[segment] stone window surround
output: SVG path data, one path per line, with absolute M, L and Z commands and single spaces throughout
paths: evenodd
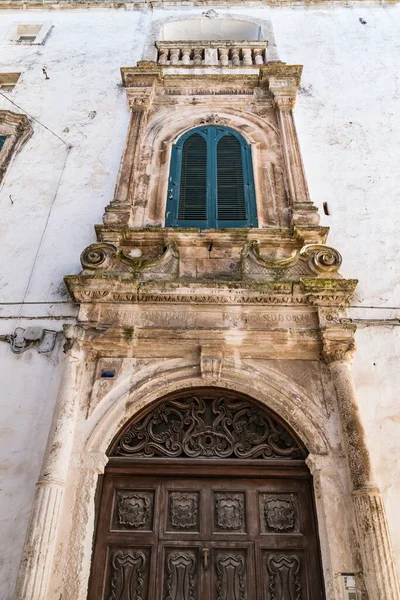
M 0 110 L 0 135 L 5 135 L 7 138 L 0 152 L 0 186 L 4 178 L 6 171 L 13 159 L 33 133 L 33 129 L 27 116 L 26 115 L 14 113 L 10 111 Z
M 53 26 L 52 21 L 45 21 L 43 22 L 37 22 L 39 23 L 32 22 L 26 23 L 22 22 L 14 23 L 10 32 L 9 37 L 8 44 L 17 45 L 25 45 L 29 46 L 34 45 L 42 45 L 45 41 L 49 34 Z M 23 42 L 19 41 L 20 36 L 24 34 L 18 29 L 24 27 L 37 27 L 40 26 L 40 29 L 37 34 L 31 34 L 35 35 L 35 39 L 31 41 L 25 41 Z M 31 35 L 28 31 L 27 35 Z
M 318 225 L 318 214 L 309 197 L 292 112 L 301 67 L 274 62 L 261 67 L 259 72 L 250 74 L 241 72 L 214 74 L 197 73 L 195 69 L 183 74 L 170 73 L 152 62 L 141 61 L 138 67 L 121 69 L 131 110 L 131 118 L 117 182 L 114 199 L 106 209 L 104 220 L 105 225 L 125 224 L 135 228 L 164 226 L 170 159 L 173 143 L 185 132 L 201 124 L 212 123 L 230 126 L 243 135 L 252 150 L 258 223 L 260 227 L 288 227 L 292 225 Z
M 22 72 L 0 72 L 0 91 L 12 91 L 18 82 Z

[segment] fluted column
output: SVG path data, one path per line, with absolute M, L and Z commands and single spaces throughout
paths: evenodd
M 355 328 L 351 326 L 325 328 L 322 333 L 323 353 L 325 360 L 329 366 L 336 393 L 343 434 L 353 487 L 352 498 L 357 525 L 364 577 L 370 600 L 400 600 L 400 588 L 392 551 L 382 496 L 373 479 L 370 457 L 359 412 L 355 389 L 351 373 L 352 356 L 355 350 L 354 335 Z
M 76 340 L 67 353 L 46 450 L 45 457 L 37 484 L 21 562 L 20 570 L 16 588 L 15 600 L 46 600 L 48 585 L 52 567 L 60 514 L 68 472 L 75 429 L 76 418 L 79 404 L 80 388 L 84 363 L 83 354 L 79 344 Z M 80 328 L 73 329 L 80 335 Z

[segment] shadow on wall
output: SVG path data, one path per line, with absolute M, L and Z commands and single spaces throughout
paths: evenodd
M 257 41 L 262 40 L 262 28 L 255 23 L 245 21 L 219 18 L 211 20 L 207 18 L 190 19 L 165 23 L 162 28 L 162 34 L 160 39 L 163 41 L 202 40 L 236 40 Z

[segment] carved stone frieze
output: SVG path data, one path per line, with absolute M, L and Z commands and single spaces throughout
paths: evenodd
M 155 456 L 170 457 L 218 457 L 271 459 L 280 458 L 296 459 L 304 457 L 304 452 L 286 429 L 263 411 L 245 401 L 226 398 L 217 394 L 213 397 L 205 397 L 188 394 L 186 398 L 166 402 L 149 412 L 144 418 L 126 428 L 114 445 L 111 454 L 117 456 L 151 457 Z

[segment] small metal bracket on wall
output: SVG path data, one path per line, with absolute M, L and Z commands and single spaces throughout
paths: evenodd
M 18 326 L 15 330 L 13 334 L 0 335 L 0 341 L 4 341 L 9 343 L 12 352 L 16 354 L 20 354 L 35 346 L 39 354 L 50 353 L 54 348 L 57 334 L 58 332 L 37 327 L 29 327 L 25 329 Z

